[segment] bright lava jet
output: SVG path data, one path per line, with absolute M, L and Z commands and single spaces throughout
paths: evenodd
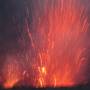
M 87 14 L 87 10 L 83 4 L 82 5 L 81 0 L 36 0 L 38 1 L 37 6 L 34 2 L 34 0 L 32 0 L 33 2 L 32 13 L 30 12 L 31 10 L 27 4 L 26 3 L 25 9 L 25 13 L 26 15 L 24 19 L 24 24 L 23 29 L 24 33 L 21 38 L 21 45 L 24 44 L 25 46 L 25 38 L 29 39 L 27 40 L 29 44 L 27 47 L 28 49 L 24 51 L 25 50 L 22 51 L 23 55 L 21 56 L 20 60 L 14 57 L 10 58 L 8 56 L 8 60 L 5 63 L 3 67 L 3 75 L 4 79 L 3 86 L 6 88 L 11 88 L 16 85 L 25 85 L 35 87 L 41 87 L 39 88 L 48 87 L 68 87 L 86 83 L 87 81 L 86 76 L 85 76 L 87 60 L 84 54 L 85 54 L 86 49 L 85 42 L 86 33 L 88 29 L 89 26 Z M 31 14 L 32 14 L 32 20 L 29 19 Z M 16 60 L 11 60 L 11 59 L 15 59 Z M 40 4 L 42 1 L 42 5 Z

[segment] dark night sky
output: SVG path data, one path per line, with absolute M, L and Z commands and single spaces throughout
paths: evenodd
M 18 39 L 22 36 L 21 35 L 23 28 L 25 13 L 24 0 L 0 0 L 0 66 L 1 68 L 4 63 L 6 59 L 6 56 L 7 54 L 18 53 L 22 50 L 23 46 L 22 46 L 18 43 Z

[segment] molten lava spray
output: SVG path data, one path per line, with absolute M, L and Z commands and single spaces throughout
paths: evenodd
M 2 85 L 6 88 L 11 88 L 17 84 L 17 82 L 21 79 L 20 74 L 21 76 L 20 72 L 21 73 L 19 66 L 20 67 L 15 59 L 15 57 L 9 56 L 11 57 L 7 57 L 7 61 L 6 61 L 4 66 L 3 67 L 3 71 L 5 83 Z
M 44 87 L 51 86 L 55 87 L 60 86 L 70 86 L 78 84 L 81 84 L 81 82 L 85 81 L 85 75 L 84 77 L 85 70 L 84 72 L 85 68 L 86 61 L 84 55 L 85 49 L 84 40 L 86 33 L 86 32 L 88 28 L 88 24 L 85 9 L 80 3 L 75 0 L 66 0 L 68 1 L 62 0 L 52 0 L 50 3 L 49 0 L 46 0 L 45 2 L 44 9 L 41 14 L 40 7 L 40 9 L 35 9 L 35 17 L 33 14 L 32 30 L 36 32 L 34 33 L 30 32 L 30 26 L 28 22 L 28 18 L 26 18 L 26 23 L 27 29 L 26 27 L 27 32 L 32 44 L 32 47 L 35 52 L 35 56 L 33 62 L 35 62 L 36 66 L 34 70 L 34 72 L 38 72 L 37 73 L 35 76 L 36 82 L 33 82 L 34 85 L 38 87 Z M 27 7 L 27 17 L 29 17 L 29 11 Z
M 85 58 L 85 53 L 86 47 L 84 43 L 84 39 L 86 35 L 87 30 L 89 25 L 87 20 L 86 9 L 80 2 L 80 0 L 76 1 L 78 0 L 39 0 L 38 1 L 37 7 L 35 3 L 33 6 L 32 15 L 32 21 L 30 24 L 30 13 L 29 8 L 26 4 L 26 11 L 25 24 L 24 29 L 25 27 L 25 33 L 29 38 L 28 42 L 31 42 L 28 44 L 30 44 L 24 58 L 23 63 L 25 62 L 26 67 L 22 69 L 25 69 L 23 74 L 24 80 L 25 81 L 27 81 L 30 86 L 39 87 L 53 87 L 72 86 L 86 83 L 85 70 L 86 69 L 85 67 L 87 62 Z M 18 66 L 14 67 L 15 66 L 13 62 L 10 62 L 9 67 L 6 69 L 5 70 L 7 73 L 4 85 L 6 87 L 11 87 L 17 82 L 21 80 L 20 77 L 20 75 L 18 69 L 19 68 Z M 42 2 L 43 5 L 40 7 L 40 2 L 42 1 Z M 8 65 L 6 62 L 5 67 Z M 13 63 L 13 67 L 11 70 L 12 65 Z

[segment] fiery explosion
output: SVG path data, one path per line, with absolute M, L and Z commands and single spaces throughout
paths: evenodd
M 4 76 L 3 74 L 5 81 L 5 82 L 3 86 L 6 88 L 12 88 L 16 83 L 17 85 L 17 82 L 21 79 L 20 74 L 20 69 L 18 64 L 16 60 L 15 59 L 14 61 L 15 57 L 10 58 L 12 57 L 6 57 L 8 58 L 6 62 L 5 61 L 5 66 L 3 68 L 3 72 Z M 10 61 L 13 60 L 12 62 Z
M 34 8 L 32 19 L 32 23 L 29 23 L 29 20 L 30 14 L 28 6 L 26 8 L 25 27 L 25 32 L 29 38 L 30 46 L 26 54 L 25 60 L 23 61 L 27 64 L 25 69 L 24 71 L 23 69 L 24 73 L 20 73 L 19 68 L 21 66 L 17 66 L 15 63 L 11 62 L 10 61 L 8 69 L 7 67 L 7 62 L 5 65 L 6 69 L 5 70 L 7 74 L 6 77 L 4 84 L 4 87 L 11 87 L 15 85 L 18 81 L 22 81 L 21 77 L 20 79 L 21 74 L 23 74 L 22 76 L 24 77 L 24 81 L 26 81 L 30 84 L 29 85 L 36 87 L 56 87 L 69 86 L 73 86 L 79 84 L 83 84 L 86 82 L 86 78 L 84 74 L 85 72 L 85 66 L 87 62 L 84 55 L 86 48 L 84 42 L 84 40 L 88 26 L 89 25 L 87 19 L 86 11 L 85 7 L 81 4 L 80 4 L 79 0 L 78 1 L 78 2 L 75 0 L 53 0 L 49 2 L 49 0 L 44 0 L 44 4 L 43 9 L 42 11 L 40 7 L 39 8 L 35 7 Z M 40 2 L 40 1 L 41 0 L 37 1 Z

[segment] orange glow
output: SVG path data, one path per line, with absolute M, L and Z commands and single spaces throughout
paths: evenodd
M 33 6 L 35 10 L 35 12 L 32 10 L 34 13 L 32 17 L 32 23 L 29 23 L 31 22 L 27 19 L 30 17 L 31 13 L 29 13 L 28 5 L 27 7 L 25 21 L 25 35 L 29 35 L 28 36 L 29 39 L 26 41 L 30 41 L 29 45 L 28 46 L 28 50 L 26 50 L 26 53 L 23 49 L 25 55 L 22 55 L 22 61 L 20 61 L 20 65 L 18 64 L 18 60 L 13 60 L 13 58 L 10 59 L 6 61 L 4 67 L 3 66 L 4 81 L 3 86 L 6 88 L 11 88 L 16 85 L 19 81 L 26 81 L 30 86 L 39 87 L 65 87 L 74 86 L 78 84 L 83 84 L 86 79 L 85 74 L 84 76 L 85 70 L 85 66 L 87 61 L 84 54 L 85 50 L 86 50 L 84 42 L 85 37 L 87 29 L 88 29 L 88 22 L 86 14 L 86 10 L 82 4 L 80 4 L 79 0 L 50 0 L 52 2 L 49 2 L 49 0 L 43 0 L 45 2 L 44 7 L 42 4 L 43 10 L 40 9 L 42 8 L 37 8 Z M 22 74 L 21 71 L 20 66 L 22 62 L 23 72 Z
M 68 67 L 65 67 L 66 70 L 64 70 L 64 74 L 60 77 L 60 72 L 59 75 L 55 75 L 54 80 L 53 78 L 54 82 L 54 87 L 61 87 L 59 86 L 63 87 L 65 86 L 68 87 L 76 85 L 75 84 L 73 81 L 71 76 L 73 75 L 71 73 L 73 72 L 67 71 L 71 69 L 69 69 L 70 67 L 70 65 L 68 69 Z M 67 65 L 66 64 L 66 66 L 67 66 Z
M 33 72 L 37 72 L 35 80 L 37 80 L 36 84 L 35 85 L 39 87 L 48 87 L 53 86 L 51 87 L 67 86 L 71 86 L 75 85 L 79 83 L 78 80 L 81 75 L 82 75 L 83 78 L 80 81 L 80 82 L 84 80 L 85 80 L 85 78 L 81 72 L 83 73 L 85 72 L 83 69 L 86 62 L 85 60 L 81 60 L 86 57 L 82 57 L 83 53 L 85 49 L 83 44 L 85 35 L 88 28 L 88 24 L 85 9 L 83 6 L 84 5 L 79 5 L 80 4 L 79 0 L 78 0 L 78 4 L 76 0 L 65 0 L 67 1 L 61 0 L 56 0 L 55 2 L 52 0 L 50 4 L 48 0 L 45 1 L 45 6 L 48 6 L 43 8 L 45 9 L 43 10 L 41 15 L 39 15 L 39 12 L 41 12 L 37 9 L 35 10 L 36 16 L 33 16 L 33 18 L 32 29 L 36 30 L 35 35 L 34 37 L 34 34 L 30 32 L 28 22 L 26 23 L 28 35 L 34 47 L 33 46 L 36 55 L 35 60 L 34 62 L 37 64 L 36 68 Z M 29 17 L 28 14 L 27 17 Z M 37 22 L 36 20 L 37 18 Z M 27 19 L 26 21 L 28 21 Z M 29 11 L 28 12 L 29 14 Z
M 3 85 L 5 88 L 11 88 L 15 86 L 20 80 L 21 79 L 20 74 L 21 73 L 19 69 L 19 67 L 17 61 L 14 60 L 11 62 L 8 60 L 4 63 L 6 63 L 3 69 L 4 70 L 3 74 L 4 74 L 5 81 Z M 14 58 L 10 58 L 8 59 L 13 59 Z
M 40 87 L 38 86 L 43 87 L 44 87 L 46 83 L 45 84 L 45 79 L 47 72 L 45 67 L 43 65 L 42 67 L 38 67 L 39 73 L 39 77 L 38 81 L 39 85 L 36 86 Z
M 39 69 L 40 73 L 45 74 L 46 74 L 46 68 L 44 67 L 39 67 Z
M 18 81 L 17 77 L 15 80 L 15 78 L 11 78 L 13 79 L 8 80 L 4 83 L 4 87 L 7 88 L 11 88 L 15 86 L 15 85 Z
M 46 74 L 46 70 L 45 67 L 42 67 L 41 72 L 42 70 L 42 73 Z

